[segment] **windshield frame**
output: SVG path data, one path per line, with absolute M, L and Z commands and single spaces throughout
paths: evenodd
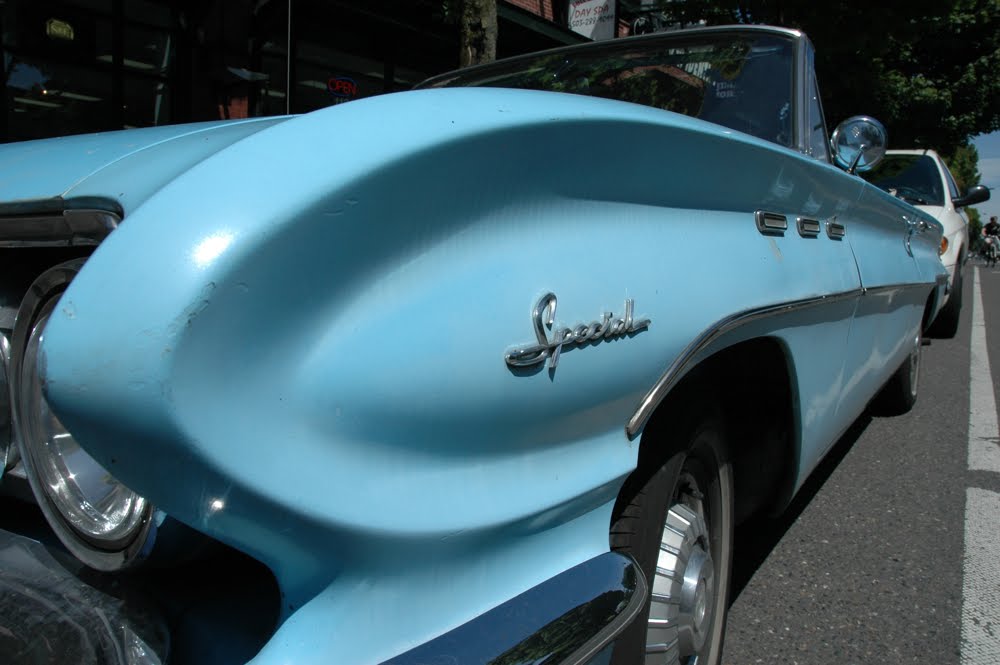
M 458 87 L 493 76 L 499 76 L 504 72 L 513 72 L 539 59 L 565 55 L 571 57 L 581 51 L 586 52 L 588 59 L 601 52 L 612 54 L 622 51 L 659 48 L 667 48 L 672 43 L 680 41 L 684 42 L 703 37 L 730 37 L 757 38 L 767 35 L 788 39 L 792 45 L 791 61 L 790 124 L 791 137 L 788 146 L 769 140 L 774 145 L 788 148 L 826 163 L 830 163 L 829 150 L 814 155 L 814 138 L 810 136 L 808 112 L 810 97 L 816 91 L 815 76 L 810 70 L 815 51 L 807 37 L 800 31 L 771 26 L 746 26 L 739 25 L 705 27 L 629 37 L 558 48 L 527 54 L 437 75 L 417 85 L 415 89 L 446 87 Z M 824 121 L 823 132 L 828 146 L 829 140 Z

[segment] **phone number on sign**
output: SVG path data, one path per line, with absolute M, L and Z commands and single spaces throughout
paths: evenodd
M 593 25 L 598 23 L 610 21 L 613 17 L 607 14 L 599 16 L 593 16 L 581 19 L 573 20 L 570 25 L 571 28 L 583 27 Z

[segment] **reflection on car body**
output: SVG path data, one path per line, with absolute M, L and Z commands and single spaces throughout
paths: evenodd
M 105 478 L 144 497 L 144 524 L 180 523 L 257 559 L 273 574 L 281 591 L 280 620 L 253 663 L 478 662 L 718 662 L 724 628 L 735 524 L 758 512 L 783 508 L 832 444 L 880 391 L 887 406 L 904 411 L 916 400 L 922 332 L 938 312 L 948 280 L 938 255 L 942 227 L 932 217 L 853 175 L 878 162 L 884 129 L 861 116 L 842 124 L 831 151 L 806 35 L 781 28 L 739 26 L 653 35 L 563 49 L 442 75 L 409 92 L 361 100 L 298 117 L 156 129 L 0 147 L 0 166 L 18 175 L 0 183 L 4 236 L 16 248 L 50 242 L 65 213 L 83 208 L 116 220 L 93 254 L 39 272 L 11 336 L 12 398 L 22 460 L 40 460 L 78 440 Z M 67 547 L 95 566 L 134 567 L 164 543 L 156 527 L 108 541 L 64 522 L 64 503 L 34 477 L 32 487 Z M 44 385 L 44 398 L 25 398 L 26 385 Z M 524 372 L 511 358 L 537 362 Z M 330 161 L 332 151 L 358 158 Z

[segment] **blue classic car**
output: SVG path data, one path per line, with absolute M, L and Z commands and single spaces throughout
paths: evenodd
M 0 148 L 0 241 L 5 248 L 3 359 L 15 435 L 3 442 L 7 485 L 24 477 L 63 548 L 106 578 L 136 569 L 191 534 L 253 557 L 276 583 L 273 626 L 248 655 L 254 663 L 717 663 L 721 655 L 736 523 L 784 507 L 834 442 L 877 395 L 887 408 L 904 411 L 916 400 L 922 332 L 937 314 L 949 281 L 938 254 L 942 228 L 932 217 L 857 177 L 885 152 L 885 129 L 862 115 L 845 121 L 828 137 L 807 36 L 788 29 L 740 26 L 652 35 L 561 49 L 443 75 L 407 92 L 362 100 L 301 116 L 155 128 L 8 145 Z M 138 662 L 188 662 L 144 642 Z M 212 628 L 213 662 L 231 662 L 224 631 Z M 171 574 L 166 554 L 152 576 Z M 189 569 L 198 557 L 183 546 Z

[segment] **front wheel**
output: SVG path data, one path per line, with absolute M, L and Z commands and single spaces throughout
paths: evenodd
M 935 337 L 949 339 L 954 338 L 957 333 L 961 315 L 963 282 L 961 271 L 961 260 L 956 265 L 949 298 L 944 308 L 939 312 L 932 325 L 929 334 Z
M 726 457 L 721 419 L 714 415 L 690 417 L 690 426 L 677 429 L 679 447 L 663 462 L 640 459 L 639 466 L 624 486 L 615 509 L 611 531 L 611 548 L 634 556 L 650 584 L 650 599 L 645 609 L 616 645 L 612 660 L 615 665 L 657 664 L 668 665 L 714 665 L 720 662 L 732 564 L 733 500 L 732 472 Z M 662 442 L 654 440 L 643 445 L 654 446 Z
M 876 403 L 883 415 L 901 415 L 910 411 L 917 401 L 919 385 L 921 350 L 923 344 L 922 336 L 919 332 L 913 340 L 911 352 L 885 385 L 877 398 Z

